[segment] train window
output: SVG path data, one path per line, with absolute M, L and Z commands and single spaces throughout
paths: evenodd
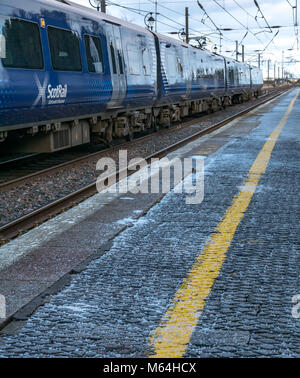
M 122 54 L 120 49 L 119 48 L 117 52 L 118 54 L 118 59 L 120 74 L 123 75 L 124 73 L 123 65 L 123 61 Z
M 48 26 L 48 36 L 51 55 L 52 65 L 54 70 L 65 71 L 82 71 L 82 66 L 80 50 L 79 41 L 77 34 L 73 31 L 65 30 Z
M 124 65 L 123 60 L 124 62 L 122 51 L 122 46 L 120 38 L 117 36 L 115 36 L 116 55 L 116 56 L 118 63 L 119 70 L 119 74 L 122 75 L 124 74 Z
M 228 68 L 228 75 L 230 82 L 234 83 L 235 79 L 234 74 L 234 69 L 232 66 Z
M 142 57 L 143 65 L 144 75 L 147 76 L 151 75 L 151 63 L 152 57 L 149 50 L 150 49 L 144 48 L 142 50 Z
M 88 71 L 92 73 L 103 73 L 103 59 L 101 42 L 99 38 L 93 36 L 85 35 L 84 37 L 86 53 L 87 60 L 88 66 Z
M 217 71 L 217 76 L 218 80 L 224 80 L 224 70 L 223 68 L 219 68 Z
M 177 75 L 177 60 L 175 54 L 175 52 L 171 50 L 170 49 L 167 53 L 166 51 L 166 64 L 169 76 L 172 77 L 176 77 Z
M 183 72 L 183 67 L 180 59 L 177 55 L 177 68 L 178 72 L 182 74 Z
M 0 56 L 3 66 L 9 68 L 39 69 L 43 69 L 44 63 L 41 42 L 39 28 L 37 24 L 32 22 L 6 17 L 0 16 Z
M 129 70 L 130 74 L 135 75 L 140 75 L 141 73 L 141 64 L 140 60 L 141 54 L 140 50 L 139 50 L 137 45 L 129 44 L 127 44 L 127 53 L 129 66 Z
M 196 67 L 197 59 L 196 52 L 190 51 L 189 49 L 189 55 L 188 57 L 190 66 L 191 74 L 191 79 L 194 80 L 196 79 Z
M 202 60 L 198 60 L 197 65 L 197 76 L 196 74 L 197 79 L 201 79 L 205 78 L 205 65 L 203 64 L 203 60 L 201 59 Z M 200 62 L 202 61 L 202 63 L 198 63 Z
M 113 44 L 112 40 L 111 42 L 110 40 L 110 49 L 112 64 L 113 70 L 113 74 L 117 74 L 116 61 L 115 54 L 115 50 Z

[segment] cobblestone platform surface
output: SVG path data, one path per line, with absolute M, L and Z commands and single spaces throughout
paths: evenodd
M 199 205 L 186 205 L 186 194 L 169 193 L 144 216 L 134 221 L 131 226 L 116 237 L 109 252 L 93 262 L 81 273 L 74 275 L 70 285 L 52 297 L 50 301 L 38 309 L 19 331 L 10 335 L 2 334 L 0 338 L 0 357 L 147 357 L 153 353 L 150 337 L 159 325 L 182 282 L 213 231 L 218 225 L 244 181 L 253 162 L 295 95 L 294 91 L 282 97 L 266 114 L 261 113 L 257 123 L 257 115 L 252 117 L 259 126 L 248 135 L 233 135 L 232 140 L 210 157 L 205 164 L 205 200 Z M 292 317 L 292 296 L 300 294 L 299 275 L 299 255 L 300 235 L 299 230 L 300 134 L 299 130 L 300 102 L 299 96 L 273 151 L 266 173 L 262 176 L 251 202 L 237 229 L 220 272 L 214 283 L 185 352 L 185 357 L 229 357 L 300 356 L 300 320 Z M 239 122 L 251 122 L 251 116 Z

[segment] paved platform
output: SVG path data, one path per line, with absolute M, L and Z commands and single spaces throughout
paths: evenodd
M 299 255 L 300 235 L 299 231 L 300 133 L 300 97 L 296 97 L 297 89 L 287 94 L 218 131 L 208 138 L 203 138 L 176 152 L 172 156 L 205 156 L 205 186 L 204 199 L 201 204 L 186 205 L 186 194 L 148 195 L 123 195 L 124 199 L 108 197 L 98 209 L 94 198 L 85 203 L 75 220 L 71 213 L 51 221 L 60 223 L 47 224 L 0 249 L 1 256 L 7 256 L 0 272 L 1 288 L 11 285 L 15 291 L 24 288 L 23 283 L 34 282 L 37 287 L 47 287 L 86 257 L 96 255 L 86 268 L 75 272 L 66 286 L 54 294 L 26 321 L 14 321 L 0 332 L 0 357 L 52 357 L 56 356 L 77 357 L 255 357 L 300 357 L 300 322 L 292 298 L 300 293 L 299 276 Z M 68 228 L 58 233 L 56 225 L 69 223 Z M 12 252 L 19 251 L 17 258 L 8 257 L 8 251 Z M 29 264 L 36 264 L 26 273 Z M 42 263 L 45 256 L 48 260 L 47 264 Z M 30 247 L 30 238 L 35 241 Z

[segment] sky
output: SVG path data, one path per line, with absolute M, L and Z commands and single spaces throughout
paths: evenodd
M 300 29 L 299 33 L 299 43 L 297 43 L 296 8 L 297 0 L 199 0 L 202 10 L 195 0 L 157 0 L 157 32 L 178 38 L 178 33 L 185 25 L 185 7 L 189 7 L 189 32 L 191 37 L 205 36 L 207 41 L 206 48 L 212 51 L 216 47 L 219 54 L 235 58 L 236 42 L 238 41 L 240 54 L 244 45 L 246 62 L 258 66 L 258 53 L 261 54 L 261 67 L 266 79 L 268 75 L 268 65 L 270 78 L 274 78 L 274 65 L 277 78 L 279 66 L 281 76 L 282 60 L 285 64 L 283 69 L 300 78 Z M 144 19 L 147 12 L 155 12 L 155 0 L 107 0 L 107 13 L 138 25 L 145 26 Z M 90 7 L 89 1 L 95 4 L 98 0 L 71 0 L 75 2 Z M 220 30 L 222 34 L 221 48 L 220 52 Z M 192 39 L 190 43 L 197 45 L 197 41 Z M 297 8 L 297 18 L 300 17 L 299 11 Z M 221 29 L 231 29 L 226 31 Z

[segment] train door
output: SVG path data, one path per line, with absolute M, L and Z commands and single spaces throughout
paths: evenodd
M 193 65 L 191 60 L 190 59 L 190 49 L 185 46 L 182 47 L 184 47 L 182 50 L 183 58 L 183 62 L 184 78 L 186 81 L 186 92 L 184 96 L 183 97 L 184 99 L 188 99 L 190 97 L 192 86 L 192 75 Z
M 122 44 L 121 39 L 120 26 L 106 22 L 106 32 L 107 40 L 108 52 L 111 74 L 112 91 L 112 95 L 111 100 L 108 105 L 108 108 L 116 108 L 121 107 L 122 104 L 126 95 L 127 84 L 126 83 L 126 78 L 124 70 L 124 62 Z
M 227 65 L 226 58 L 223 57 L 223 61 L 222 63 L 224 67 L 224 86 L 226 93 L 228 89 L 228 70 Z

